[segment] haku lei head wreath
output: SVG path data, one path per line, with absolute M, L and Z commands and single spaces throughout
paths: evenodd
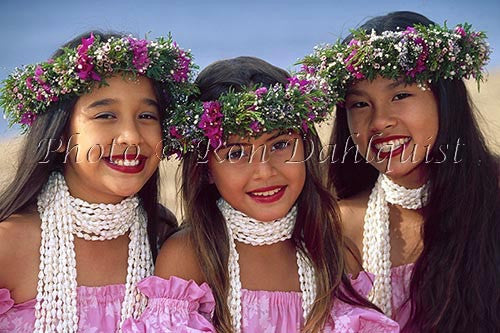
M 165 129 L 168 131 L 166 140 L 169 151 L 166 152 L 168 156 L 175 154 L 181 156 L 188 152 L 192 152 L 208 144 L 214 149 L 220 147 L 230 135 L 238 135 L 242 137 L 253 136 L 258 136 L 277 129 L 284 130 L 296 129 L 304 132 L 315 131 L 313 124 L 324 120 L 331 113 L 333 108 L 328 107 L 326 93 L 316 87 L 315 81 L 290 77 L 286 85 L 276 84 L 269 87 L 258 86 L 239 92 L 232 90 L 222 95 L 215 101 L 200 102 L 196 101 L 189 104 L 181 105 L 167 118 Z
M 190 52 L 180 49 L 170 36 L 166 38 L 161 37 L 153 41 L 138 39 L 129 36 L 120 38 L 112 37 L 106 41 L 101 41 L 99 37 L 91 34 L 88 38 L 82 38 L 81 44 L 75 48 L 63 48 L 63 54 L 46 62 L 18 68 L 4 81 L 1 91 L 0 103 L 10 124 L 20 123 L 25 131 L 30 126 L 38 114 L 45 112 L 48 107 L 63 99 L 81 95 L 90 91 L 96 82 L 102 85 L 106 84 L 105 79 L 119 73 L 129 73 L 133 75 L 142 75 L 165 84 L 168 91 L 175 96 L 187 95 L 191 93 L 193 86 L 190 82 L 195 66 L 192 62 Z
M 300 75 L 307 78 L 314 77 L 323 87 L 329 91 L 329 95 L 336 101 L 342 101 L 350 84 L 356 81 L 365 79 L 372 80 L 379 76 L 390 79 L 398 80 L 402 79 L 408 83 L 416 83 L 425 86 L 440 79 L 475 79 L 478 84 L 483 80 L 484 67 L 487 63 L 491 52 L 484 32 L 473 32 L 470 24 L 457 25 L 453 30 L 447 29 L 446 24 L 442 27 L 437 25 L 426 26 L 417 24 L 400 31 L 384 31 L 381 35 L 377 35 L 375 31 L 355 30 L 351 32 L 352 40 L 347 44 L 339 41 L 335 44 L 316 47 L 314 52 L 298 62 L 303 66 Z

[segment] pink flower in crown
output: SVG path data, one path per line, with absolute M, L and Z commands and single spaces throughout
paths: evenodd
M 33 78 L 34 77 L 28 77 L 25 82 L 27 87 L 30 91 L 34 91 L 33 82 L 32 84 Z
M 410 26 L 408 26 L 405 31 L 402 32 L 403 35 L 413 34 L 417 33 L 416 29 L 414 27 Z
M 24 113 L 23 112 L 20 122 L 21 124 L 31 126 L 33 122 L 34 122 L 36 118 L 36 114 L 33 113 L 29 111 L 28 111 Z
M 466 35 L 466 32 L 464 28 L 460 26 L 458 26 L 454 28 L 455 33 L 456 33 L 463 37 L 467 36 Z
M 428 56 L 428 47 L 424 40 L 422 38 L 418 37 L 413 40 L 413 42 L 417 45 L 421 45 L 422 47 L 422 51 L 419 56 L 417 60 L 416 64 L 414 68 L 406 72 L 406 76 L 407 75 L 411 77 L 414 78 L 416 74 L 420 73 L 426 70 L 427 68 L 425 64 L 426 60 Z M 407 42 L 409 41 L 404 41 Z
M 140 73 L 144 73 L 147 68 L 151 62 L 148 55 L 148 40 L 140 40 L 132 38 L 128 38 L 129 43 L 131 48 L 133 52 L 133 62 L 132 60 L 134 66 Z
M 262 87 L 260 88 L 259 88 L 254 92 L 257 97 L 259 98 L 263 95 L 267 93 L 268 91 L 267 87 Z
M 203 129 L 204 135 L 208 138 L 210 143 L 213 148 L 217 148 L 219 145 L 223 137 L 222 122 L 223 115 L 220 111 L 222 107 L 218 101 L 210 101 L 208 102 L 203 102 L 203 107 L 204 111 L 198 124 L 198 128 Z
M 358 49 L 353 49 L 349 55 L 344 61 L 344 62 L 346 66 L 346 70 L 350 72 L 354 77 L 355 79 L 360 80 L 365 78 L 364 74 L 356 69 L 354 65 L 353 65 L 351 61 L 357 53 Z M 352 45 L 358 45 L 357 40 L 355 44 Z

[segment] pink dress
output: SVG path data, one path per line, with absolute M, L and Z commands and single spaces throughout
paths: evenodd
M 273 332 L 282 333 L 299 332 L 303 324 L 301 292 L 254 291 L 242 289 L 242 333 L 260 333 Z M 382 314 L 372 310 L 359 307 L 355 307 L 336 300 L 324 331 L 329 332 L 372 332 L 376 333 L 399 332 L 399 325 Z M 148 307 L 141 317 L 137 320 L 130 319 L 125 323 L 124 332 L 168 332 L 168 323 L 172 321 L 167 304 L 169 300 L 164 298 L 171 286 L 168 280 L 164 280 L 157 277 L 149 277 L 142 281 L 139 287 L 141 291 L 150 297 Z M 215 303 L 208 286 L 204 283 L 200 288 L 192 287 L 196 294 L 188 298 L 188 302 L 192 302 L 191 298 L 198 300 L 190 307 L 195 308 L 205 318 L 212 314 Z M 360 276 L 354 283 L 354 287 L 364 296 L 371 288 L 371 282 L 368 277 L 364 278 Z M 190 325 L 198 330 L 185 330 L 189 332 L 216 332 L 212 325 Z M 197 315 L 191 323 L 195 323 L 201 318 Z M 201 290 L 207 293 L 201 295 Z
M 104 332 L 116 332 L 120 321 L 120 311 L 126 287 L 122 284 L 97 287 L 88 287 L 82 286 L 77 288 L 77 305 L 79 320 L 79 332 L 91 333 Z M 164 298 L 161 303 L 156 305 L 165 308 L 163 312 L 165 316 L 162 320 L 162 330 L 177 332 L 177 328 L 189 329 L 190 324 L 197 328 L 210 324 L 200 313 L 202 309 L 196 306 L 197 301 L 209 303 L 211 293 L 206 291 L 208 287 L 199 287 L 180 279 L 174 279 L 166 282 L 171 288 L 164 292 Z M 22 303 L 14 304 L 7 289 L 0 289 L 0 332 L 33 332 L 35 319 L 34 308 L 36 303 L 35 299 Z M 145 291 L 154 286 L 154 278 L 141 283 L 141 288 Z M 153 329 L 147 332 L 156 332 Z
M 411 308 L 408 301 L 409 296 L 409 291 L 411 276 L 413 270 L 414 264 L 412 263 L 391 268 L 391 275 L 392 297 L 391 301 L 392 309 L 392 319 L 396 321 L 402 329 L 409 319 Z M 367 274 L 362 272 L 355 280 L 350 281 L 353 283 L 358 283 L 358 279 L 367 280 L 361 274 Z

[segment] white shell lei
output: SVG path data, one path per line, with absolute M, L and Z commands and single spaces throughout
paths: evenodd
M 225 219 L 230 240 L 229 259 L 228 265 L 230 284 L 230 290 L 228 298 L 228 303 L 230 310 L 234 332 L 241 332 L 242 307 L 241 306 L 241 285 L 239 261 L 239 255 L 236 249 L 235 240 L 247 244 L 255 246 L 266 245 L 270 245 L 291 238 L 296 218 L 297 210 L 295 205 L 285 217 L 271 222 L 262 222 L 254 220 L 230 206 L 226 201 L 221 198 L 217 203 L 220 210 Z M 316 279 L 314 269 L 308 257 L 301 251 L 297 249 L 296 253 L 300 286 L 302 294 L 302 299 L 303 317 L 306 318 L 310 311 L 316 296 Z
M 120 327 L 125 319 L 132 316 L 137 318 L 146 306 L 147 300 L 136 288 L 136 283 L 143 278 L 152 274 L 153 264 L 147 234 L 147 219 L 146 214 L 140 205 L 138 197 L 130 197 L 117 204 L 91 204 L 71 196 L 62 174 L 54 171 L 39 195 L 37 204 L 41 220 L 40 268 L 38 278 L 35 312 L 35 332 L 77 332 L 79 319 L 77 313 L 77 282 L 76 259 L 73 241 L 75 236 L 89 240 L 110 240 L 122 235 L 130 230 L 129 237 L 128 263 L 125 296 L 122 304 Z
M 392 312 L 391 300 L 392 296 L 391 280 L 390 241 L 390 233 L 389 208 L 388 203 L 401 206 L 406 209 L 410 209 L 414 210 L 423 207 L 427 203 L 429 192 L 429 184 L 427 183 L 416 189 L 408 189 L 394 183 L 385 174 L 380 174 L 374 187 L 370 195 L 364 221 L 363 248 L 363 265 L 364 269 L 375 275 L 374 285 L 368 296 L 371 301 L 380 308 L 386 315 L 391 316 Z

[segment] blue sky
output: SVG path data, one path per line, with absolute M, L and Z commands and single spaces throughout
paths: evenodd
M 397 10 L 409 10 L 421 13 L 438 23 L 448 22 L 449 26 L 467 21 L 476 29 L 486 31 L 493 51 L 488 69 L 500 68 L 500 0 L 474 1 L 453 1 L 420 0 L 410 1 L 362 0 L 338 1 L 328 0 L 297 0 L 209 1 L 131 1 L 45 1 L 1 0 L 0 5 L 0 29 L 3 33 L 0 57 L 0 80 L 4 80 L 16 66 L 44 61 L 62 44 L 83 32 L 92 29 L 113 30 L 130 33 L 142 37 L 149 33 L 150 38 L 165 35 L 170 31 L 181 46 L 192 50 L 195 60 L 202 68 L 216 60 L 243 55 L 257 56 L 286 69 L 291 69 L 293 64 L 298 58 L 311 52 L 314 45 L 325 42 L 332 42 L 348 33 L 350 29 L 358 26 L 369 18 Z M 0 139 L 13 136 L 19 132 L 16 128 L 8 129 L 6 121 L 0 117 Z

